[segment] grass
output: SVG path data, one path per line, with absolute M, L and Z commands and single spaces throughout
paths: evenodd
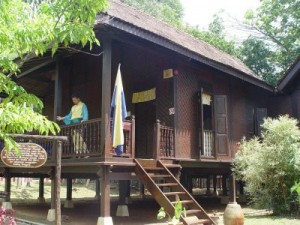
M 299 225 L 300 223 L 300 219 L 298 218 L 287 217 L 271 216 L 252 216 L 250 217 L 246 217 L 245 220 L 245 224 L 248 225 Z
M 32 179 L 29 187 L 25 184 L 21 187 L 20 183 L 16 179 L 12 181 L 11 188 L 12 186 L 11 198 L 14 203 L 36 202 L 39 194 L 39 179 Z M 300 218 L 290 217 L 283 217 L 261 214 L 255 214 L 253 215 L 249 215 L 245 217 L 245 223 L 243 224 L 250 225 L 300 225 Z M 72 196 L 74 200 L 86 198 L 90 199 L 95 197 L 95 181 L 91 180 L 87 186 L 85 179 L 77 179 L 76 183 L 73 183 L 73 191 Z M 47 202 L 50 202 L 51 190 L 51 180 L 45 180 L 44 195 Z M 61 196 L 62 200 L 66 198 L 66 181 L 63 179 L 61 187 Z M 112 184 L 111 189 L 111 195 L 116 197 L 118 193 L 117 186 L 118 185 Z M 0 182 L 0 189 L 4 191 L 4 181 L 3 178 Z M 251 211 L 256 211 L 253 209 L 246 208 L 248 209 L 244 209 L 244 212 Z
M 35 201 L 39 196 L 39 179 L 32 179 L 29 187 L 24 181 L 22 186 L 21 183 L 21 178 L 17 178 L 20 180 L 14 179 L 16 180 L 12 179 L 11 190 L 11 198 L 13 202 L 26 202 Z M 95 181 L 91 181 L 87 187 L 86 183 L 86 179 L 77 179 L 76 183 L 73 183 L 72 192 L 72 196 L 74 199 L 83 198 L 94 198 L 96 193 L 95 190 Z M 46 179 L 44 185 L 44 196 L 46 201 L 50 201 L 51 195 L 51 181 L 48 179 Z M 61 198 L 64 199 L 66 198 L 66 181 L 63 179 L 61 187 Z M 0 186 L 1 190 L 4 190 L 4 181 L 0 181 Z

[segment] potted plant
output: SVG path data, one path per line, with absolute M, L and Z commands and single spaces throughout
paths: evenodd
M 168 215 L 170 220 L 168 223 L 168 225 L 183 225 L 183 223 L 179 221 L 182 214 L 185 218 L 186 216 L 186 210 L 183 206 L 180 200 L 178 200 L 175 205 L 174 208 L 174 215 L 171 219 L 171 216 L 167 213 L 166 212 L 163 207 L 160 208 L 157 215 L 157 219 L 159 220 L 165 218 L 167 214 Z

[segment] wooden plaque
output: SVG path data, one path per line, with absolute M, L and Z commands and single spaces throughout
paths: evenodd
M 26 168 L 36 168 L 40 167 L 46 163 L 47 159 L 47 153 L 43 147 L 37 144 L 33 143 L 19 143 L 19 155 L 13 150 L 12 149 L 9 153 L 4 147 L 1 153 L 1 159 L 3 163 L 9 167 Z

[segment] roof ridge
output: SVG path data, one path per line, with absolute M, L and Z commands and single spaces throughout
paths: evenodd
M 228 68 L 234 73 L 234 71 L 244 75 L 244 76 L 255 79 L 268 85 L 263 79 L 256 74 L 244 63 L 239 59 L 237 58 L 198 38 L 185 31 L 171 25 L 151 15 L 136 8 L 115 0 L 109 0 L 109 6 L 106 12 L 102 14 L 108 16 L 108 18 L 114 19 L 137 28 L 157 37 L 165 40 L 171 44 L 183 49 L 204 59 Z M 109 25 L 113 25 L 113 22 L 108 22 Z M 97 21 L 101 23 L 101 21 Z

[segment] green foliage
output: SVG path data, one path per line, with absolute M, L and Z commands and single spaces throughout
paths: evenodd
M 259 76 L 268 83 L 274 85 L 276 84 L 279 78 L 279 77 L 274 75 L 275 71 L 275 69 L 273 65 L 272 64 L 272 53 L 269 47 L 265 45 L 263 41 L 256 38 L 252 36 L 249 37 L 249 38 L 244 41 L 243 42 L 240 50 L 241 56 L 242 61 Z
M 299 139 L 300 135 L 300 131 L 297 125 L 297 121 L 287 116 L 281 116 L 276 119 L 269 118 L 264 121 L 262 135 L 262 139 L 255 138 L 248 140 L 243 139 L 240 146 L 240 150 L 237 154 L 234 163 L 234 169 L 238 178 L 243 180 L 246 184 L 245 190 L 249 193 L 255 203 L 259 206 L 272 208 L 275 214 L 278 213 L 285 213 L 289 211 L 291 196 L 290 189 L 294 183 L 294 181 L 300 179 L 300 144 Z
M 187 217 L 186 216 L 186 210 L 184 206 L 183 208 L 182 202 L 179 200 L 176 201 L 174 208 L 174 215 L 171 220 L 171 221 L 173 224 L 177 224 L 180 220 L 181 216 Z M 160 220 L 165 218 L 167 214 L 164 209 L 165 208 L 161 207 L 157 215 L 157 219 Z M 169 218 L 171 218 L 170 215 L 169 216 L 168 214 Z
M 293 186 L 292 186 L 290 190 L 292 194 L 295 193 L 297 194 L 297 199 L 300 204 L 300 180 L 299 182 L 295 182 Z
M 163 1 L 157 0 L 118 0 L 128 5 L 132 6 L 145 12 L 165 22 L 174 26 L 175 27 L 181 27 L 182 23 L 183 13 L 183 7 L 180 1 L 181 0 L 167 0 Z
M 201 31 L 198 27 L 194 26 L 186 25 L 183 22 L 183 7 L 180 0 L 168 0 L 164 1 L 156 0 L 118 0 L 124 3 L 130 5 L 143 11 L 175 27 L 188 33 L 196 38 L 206 42 L 219 49 L 225 52 L 234 56 L 237 56 L 237 49 L 233 41 L 227 41 L 225 38 L 223 21 L 221 17 L 214 15 L 214 20 L 210 23 L 208 31 Z
M 107 4 L 105 0 L 32 0 L 0 0 L 0 12 L 1 10 L 0 25 L 0 91 L 5 97 L 0 103 L 0 140 L 4 140 L 7 149 L 16 149 L 17 145 L 8 135 L 10 133 L 21 133 L 36 131 L 42 134 L 46 134 L 50 133 L 55 134 L 59 129 L 58 125 L 47 120 L 47 118 L 38 113 L 42 110 L 43 105 L 40 99 L 28 93 L 21 87 L 11 80 L 11 77 L 18 74 L 23 63 L 34 57 L 42 55 L 51 50 L 53 56 L 58 48 L 67 48 L 71 44 L 79 44 L 83 46 L 89 44 L 91 49 L 93 43 L 99 43 L 95 36 L 93 29 L 97 12 L 104 10 Z
M 235 46 L 235 43 L 232 41 L 228 41 L 225 39 L 225 35 L 222 33 L 215 33 L 210 30 L 206 31 L 202 31 L 195 27 L 187 25 L 185 28 L 185 31 L 198 39 L 199 39 L 211 45 L 220 50 L 229 54 L 233 56 L 238 56 L 238 50 Z
M 247 25 L 251 27 L 251 29 L 260 32 L 256 37 L 257 41 L 261 41 L 269 52 L 267 63 L 262 63 L 260 59 L 264 56 L 264 52 L 261 56 L 258 52 L 256 56 L 257 61 L 253 60 L 246 60 L 245 63 L 251 68 L 256 67 L 263 73 L 262 77 L 268 77 L 267 81 L 272 83 L 279 78 L 296 59 L 300 54 L 300 19 L 299 15 L 300 7 L 300 1 L 288 0 L 261 0 L 262 3 L 256 12 L 251 11 L 247 12 L 246 17 Z M 247 46 L 242 47 L 249 50 L 247 51 L 243 51 L 243 58 L 252 58 L 247 54 L 254 54 L 250 51 L 258 44 L 255 42 L 246 42 Z M 275 72 L 270 73 L 270 67 Z

